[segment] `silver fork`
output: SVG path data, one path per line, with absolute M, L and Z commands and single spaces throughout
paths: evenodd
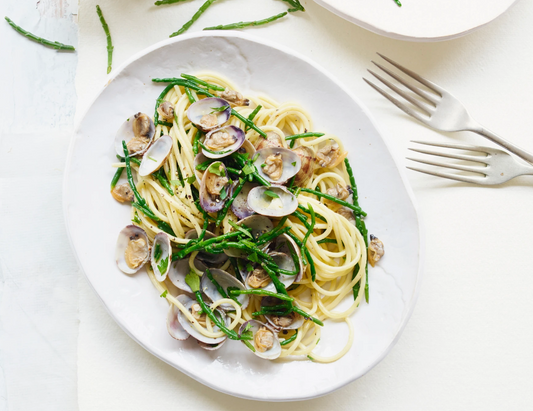
M 464 154 L 456 151 L 448 152 L 431 150 L 419 148 L 410 148 L 410 150 L 420 153 L 429 155 L 479 163 L 479 165 L 473 166 L 451 163 L 445 163 L 429 160 L 422 159 L 408 158 L 410 160 L 429 165 L 479 174 L 475 176 L 465 175 L 456 173 L 431 171 L 408 166 L 407 168 L 420 172 L 436 176 L 468 183 L 472 183 L 484 185 L 491 185 L 500 184 L 521 175 L 533 175 L 533 166 L 526 165 L 519 162 L 505 151 L 498 149 L 486 147 L 452 144 L 432 143 L 417 141 L 411 141 L 414 143 L 434 147 L 446 148 L 456 150 L 462 150 L 478 154 L 474 155 Z
M 407 114 L 415 118 L 428 126 L 437 130 L 452 132 L 457 131 L 470 131 L 482 135 L 528 162 L 533 164 L 533 155 L 490 131 L 484 128 L 471 117 L 464 106 L 450 93 L 439 86 L 423 78 L 417 74 L 381 54 L 377 53 L 382 58 L 413 79 L 430 89 L 431 93 L 426 91 L 411 81 L 407 80 L 380 64 L 372 61 L 378 68 L 420 97 L 418 98 L 397 86 L 375 72 L 367 70 L 395 93 L 390 94 L 363 77 L 368 84 Z M 398 95 L 420 109 L 421 113 L 395 98 L 392 94 Z

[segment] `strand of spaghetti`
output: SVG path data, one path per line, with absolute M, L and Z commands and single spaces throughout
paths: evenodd
M 197 220 L 191 213 L 182 203 L 177 201 L 172 197 L 163 189 L 157 186 L 154 182 L 149 180 L 145 180 L 147 184 L 149 184 L 153 186 L 159 194 L 162 197 L 173 206 L 177 210 L 179 210 L 182 214 L 180 217 L 185 221 L 191 223 L 192 227 L 196 229 L 201 231 L 201 228 Z

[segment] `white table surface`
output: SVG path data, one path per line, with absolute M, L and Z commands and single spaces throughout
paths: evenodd
M 111 320 L 78 268 L 66 238 L 61 207 L 62 174 L 76 107 L 74 76 L 76 69 L 77 113 L 82 113 L 106 79 L 105 38 L 94 11 L 96 0 L 79 0 L 79 47 L 76 54 L 55 52 L 21 38 L 4 23 L 0 27 L 0 212 L 0 410 L 142 410 L 166 407 L 232 410 L 237 408 L 303 410 L 335 409 L 340 410 L 529 410 L 533 401 L 533 338 L 531 292 L 533 288 L 533 244 L 532 177 L 523 177 L 494 188 L 475 187 L 408 172 L 426 228 L 426 266 L 418 304 L 396 348 L 374 369 L 358 381 L 326 397 L 306 402 L 273 405 L 236 399 L 205 388 L 144 351 Z M 443 43 L 426 44 L 401 42 L 377 36 L 339 18 L 308 0 L 303 2 L 307 11 L 271 25 L 248 30 L 252 33 L 282 43 L 315 60 L 338 77 L 370 108 L 401 164 L 405 164 L 411 139 L 488 144 L 480 137 L 466 133 L 447 135 L 429 130 L 404 115 L 360 80 L 379 50 L 454 92 L 481 123 L 526 148 L 533 150 L 533 47 L 533 2 L 523 0 L 498 20 L 467 37 Z M 182 25 L 202 2 L 198 0 L 159 9 L 144 0 L 100 0 L 115 42 L 114 68 L 137 51 L 163 39 Z M 0 11 L 33 32 L 66 43 L 76 44 L 76 5 L 63 0 L 5 0 L 0 3 Z M 214 5 L 190 31 L 211 25 L 265 17 L 286 9 L 283 2 L 267 0 L 223 0 Z

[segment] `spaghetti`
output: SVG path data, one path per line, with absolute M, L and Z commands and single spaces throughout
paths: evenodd
M 212 280 L 226 296 L 213 302 L 209 309 L 219 316 L 217 322 L 186 304 L 182 293 L 191 296 L 195 289 L 190 285 L 187 293 L 176 288 L 170 277 L 158 278 L 159 270 L 148 267 L 147 272 L 155 288 L 177 311 L 177 315 L 186 320 L 200 337 L 213 340 L 227 336 L 233 339 L 241 339 L 252 351 L 261 350 L 259 332 L 252 327 L 256 320 L 262 329 L 274 331 L 281 348 L 278 358 L 302 356 L 324 363 L 335 361 L 347 353 L 353 342 L 353 330 L 349 317 L 357 308 L 364 295 L 365 271 L 367 264 L 366 234 L 359 223 L 364 215 L 354 200 L 346 156 L 342 142 L 338 137 L 328 134 L 308 132 L 314 129 L 310 115 L 296 103 L 279 103 L 267 96 L 248 96 L 247 105 L 232 104 L 232 115 L 225 124 L 245 131 L 245 140 L 258 149 L 271 141 L 270 136 L 278 135 L 281 148 L 292 148 L 294 152 L 311 154 L 311 159 L 302 155 L 300 171 L 280 189 L 276 184 L 258 185 L 273 203 L 286 193 L 294 198 L 296 210 L 285 217 L 270 217 L 274 228 L 254 238 L 246 224 L 242 224 L 231 206 L 214 213 L 202 208 L 199 198 L 205 178 L 201 177 L 221 161 L 233 186 L 233 194 L 227 192 L 228 200 L 235 192 L 235 188 L 260 174 L 252 157 L 226 157 L 204 161 L 205 165 L 199 164 L 198 155 L 207 142 L 204 135 L 187 115 L 192 104 L 210 96 L 222 96 L 246 104 L 234 84 L 219 75 L 208 73 L 197 77 L 187 76 L 183 79 L 167 79 L 170 83 L 157 103 L 152 146 L 163 136 L 171 136 L 171 148 L 159 171 L 143 176 L 139 172 L 138 161 L 129 163 L 135 175 L 134 187 L 146 203 L 145 209 L 137 203 L 131 210 L 132 222 L 146 233 L 149 242 L 159 247 L 157 236 L 168 236 L 171 246 L 166 258 L 188 261 L 186 270 L 203 279 L 206 270 L 197 260 L 206 251 L 220 256 L 223 251 L 240 249 L 238 253 L 217 264 L 218 269 L 238 278 L 242 276 L 241 266 L 252 273 L 254 266 L 272 276 L 272 271 L 281 281 L 290 275 L 268 260 L 279 255 L 271 244 L 276 244 L 276 237 L 261 243 L 279 231 L 300 249 L 292 253 L 295 271 L 301 265 L 303 277 L 294 276 L 290 286 L 276 284 L 274 295 L 288 295 L 285 301 L 277 299 L 274 307 L 265 306 L 266 287 L 245 287 L 240 291 L 230 287 L 225 292 L 216 281 Z M 321 325 L 324 320 L 343 321 L 348 326 L 349 336 L 343 349 L 334 355 L 326 357 L 313 353 L 321 337 Z M 289 318 L 303 317 L 304 321 L 295 329 L 283 327 L 283 321 Z M 344 312 L 335 309 L 346 298 L 354 299 Z M 227 334 L 221 331 L 222 315 L 227 315 Z M 239 293 L 248 299 L 245 307 L 235 298 Z M 255 336 L 252 345 L 244 336 L 248 333 Z M 300 173 L 308 165 L 306 178 L 302 179 Z M 279 315 L 278 311 L 284 309 L 294 314 Z M 117 168 L 126 168 L 126 162 L 114 164 Z M 216 116 L 224 107 L 209 113 Z M 160 108 L 171 110 L 171 117 Z M 267 167 L 268 160 L 260 166 Z M 145 213 L 146 207 L 153 213 Z M 215 226 L 217 218 L 222 222 Z

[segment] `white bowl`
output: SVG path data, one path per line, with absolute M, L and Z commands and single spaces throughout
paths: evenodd
M 451 0 L 439 1 L 417 0 L 401 0 L 403 7 L 398 7 L 393 0 L 315 0 L 315 2 L 343 18 L 371 31 L 394 39 L 425 42 L 448 40 L 465 35 L 486 25 L 508 10 L 518 0 Z

